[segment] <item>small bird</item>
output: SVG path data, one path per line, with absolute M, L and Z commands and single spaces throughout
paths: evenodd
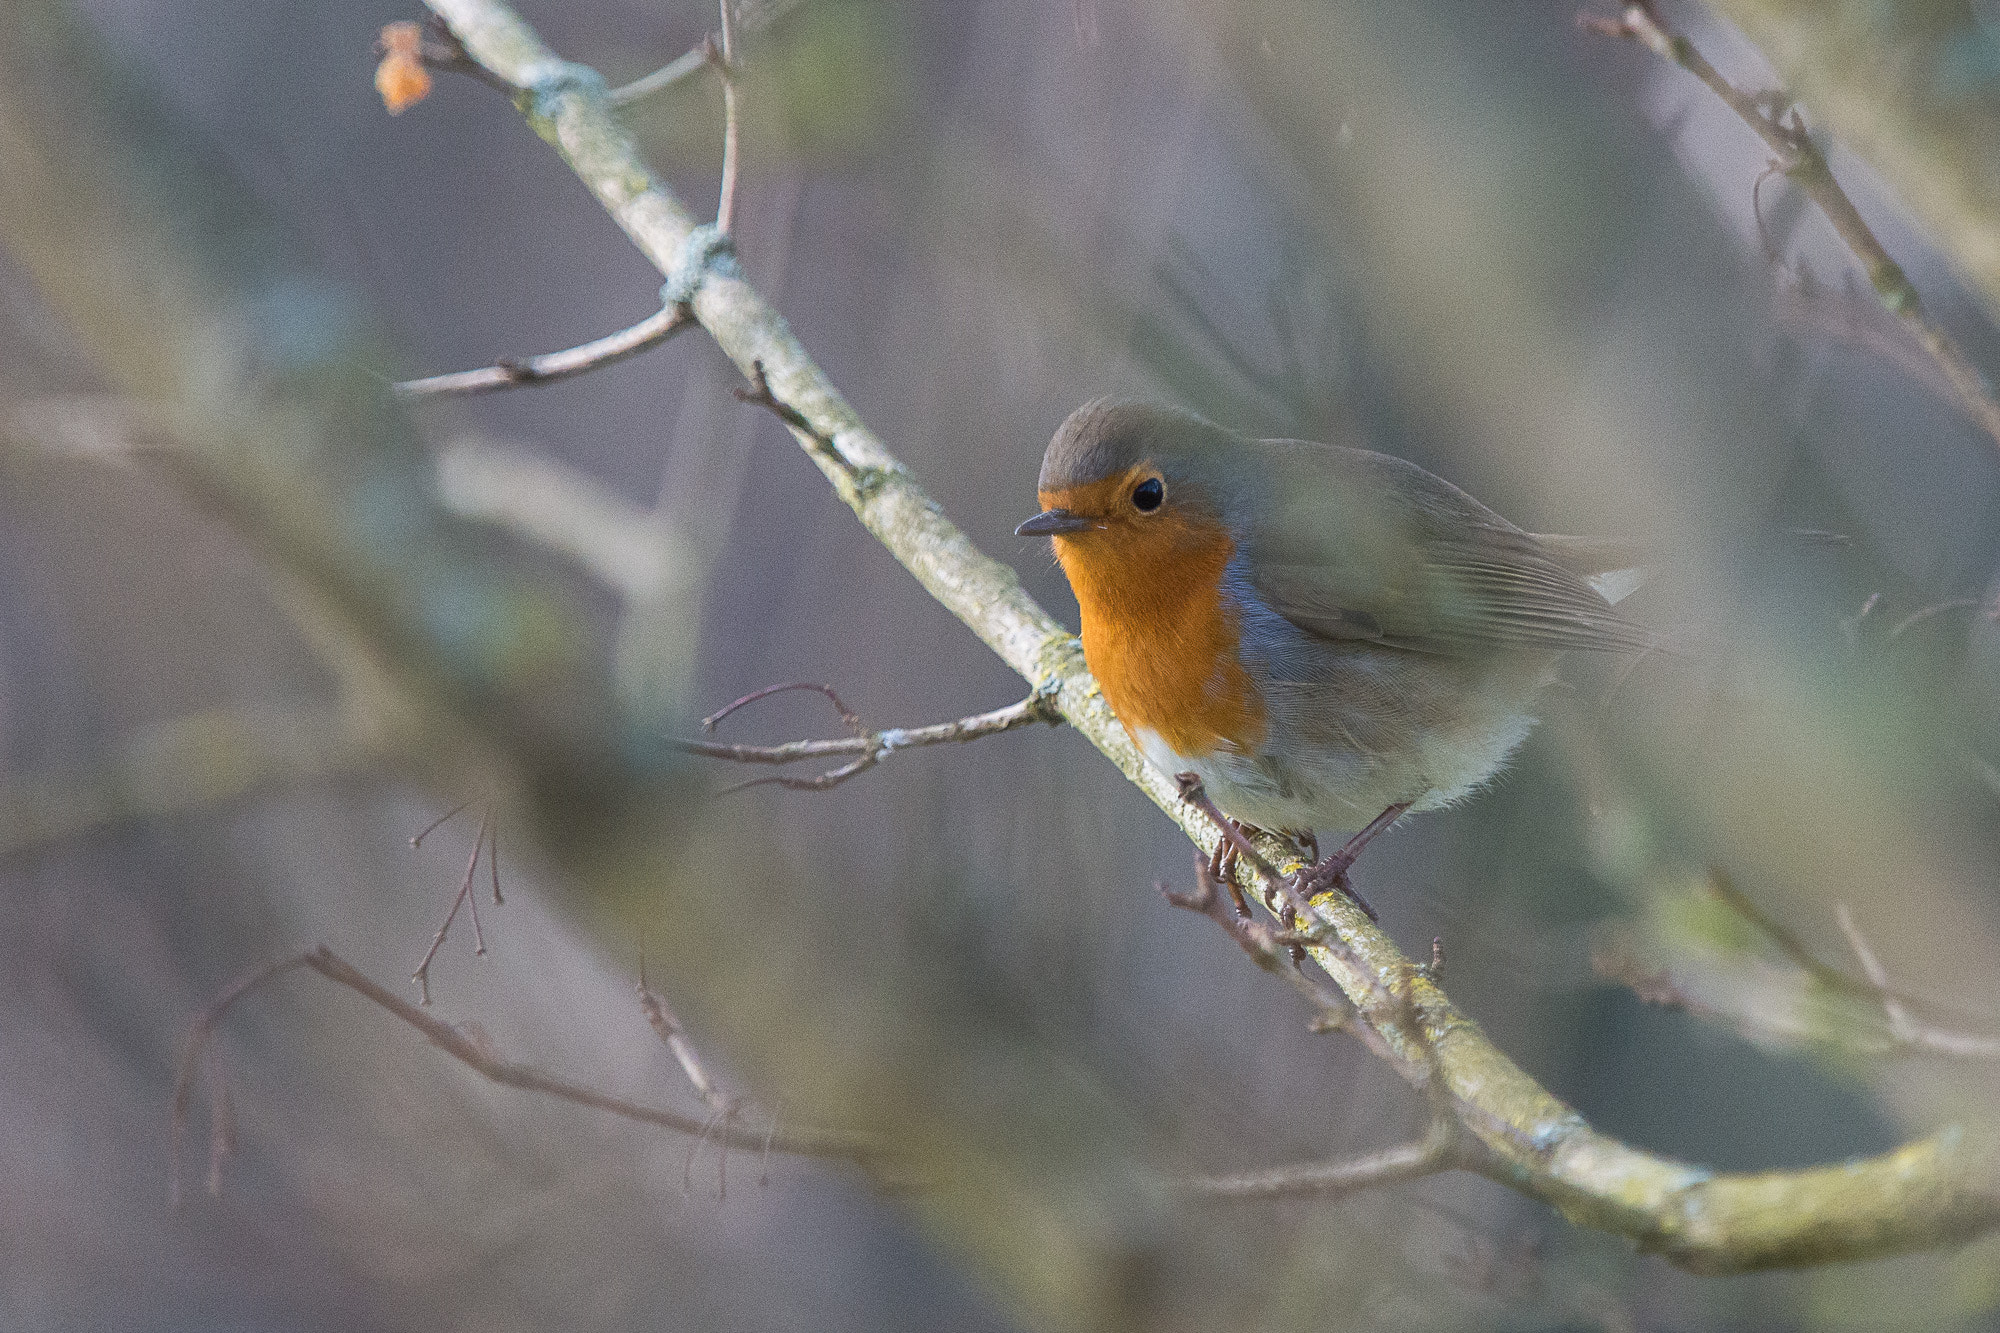
M 1442 808 L 1478 790 L 1533 729 L 1533 706 L 1564 650 L 1645 650 L 1657 641 L 1612 608 L 1639 580 L 1630 548 L 1615 540 L 1534 535 L 1519 529 L 1455 486 L 1406 461 L 1359 447 L 1243 436 L 1182 410 L 1101 398 L 1075 411 L 1056 432 L 1042 462 L 1038 490 L 1043 511 L 1016 528 L 1020 536 L 1049 536 L 1080 605 L 1085 660 L 1133 741 L 1163 773 L 1195 779 L 1229 820 L 1293 836 L 1318 853 L 1313 830 L 1361 831 L 1307 873 L 1315 884 L 1339 881 L 1366 840 L 1409 812 Z

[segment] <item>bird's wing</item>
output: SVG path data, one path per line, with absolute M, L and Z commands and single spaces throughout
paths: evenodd
M 1544 552 L 1581 578 L 1609 604 L 1616 605 L 1645 583 L 1651 572 L 1649 567 L 1655 552 L 1646 544 L 1632 539 L 1546 534 L 1533 534 L 1533 539 Z
M 1568 548 L 1523 532 L 1456 487 L 1403 460 L 1359 449 L 1291 441 L 1260 441 L 1269 487 L 1254 519 L 1244 570 L 1261 601 L 1314 636 L 1337 640 L 1363 640 L 1415 651 L 1454 653 L 1487 645 L 1631 651 L 1656 646 L 1655 636 L 1619 616 L 1571 561 L 1585 561 L 1583 542 Z

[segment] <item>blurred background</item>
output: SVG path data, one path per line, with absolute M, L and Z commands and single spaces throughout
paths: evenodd
M 0 1142 L 0 1325 L 25 1328 L 679 1328 L 2000 1329 L 2000 1241 L 1814 1271 L 1700 1279 L 1481 1179 L 1448 1175 L 1326 1204 L 1191 1206 L 1145 1181 L 1372 1150 L 1421 1127 L 1421 1099 L 1204 923 L 1152 890 L 1191 881 L 1186 840 L 1078 736 L 1049 727 L 901 756 L 831 792 L 713 791 L 744 774 L 676 760 L 661 739 L 759 685 L 824 681 L 872 727 L 936 722 L 1016 701 L 1024 686 L 878 547 L 700 333 L 580 380 L 400 410 L 387 382 L 573 345 L 653 311 L 659 278 L 500 95 L 463 76 L 393 120 L 370 86 L 380 25 L 422 14 L 375 1 L 94 0 L 10 7 L 0 195 Z M 1677 645 L 1638 663 L 1571 662 L 1538 734 L 1488 793 L 1379 842 L 1358 881 L 1413 957 L 1443 938 L 1450 994 L 1520 1064 L 1610 1135 L 1720 1170 L 1800 1166 L 1874 1152 L 1994 1107 L 1996 1065 L 1885 1053 L 1880 1014 L 1814 984 L 1706 887 L 1715 872 L 1849 973 L 1837 903 L 1941 1026 L 1999 1031 L 2000 443 L 1968 421 L 1812 206 L 1780 178 L 1751 193 L 1769 153 L 1710 92 L 1639 47 L 1577 30 L 1576 3 L 1335 0 L 797 0 L 747 7 L 742 262 L 859 411 L 965 530 L 1071 625 L 1075 606 L 1044 544 L 1015 538 L 1049 432 L 1079 402 L 1107 391 L 1165 398 L 1253 433 L 1366 438 L 1456 481 L 1529 530 L 1645 535 L 1661 572 L 1629 607 Z M 235 977 L 315 941 L 401 989 L 463 875 L 484 808 L 496 811 L 506 905 L 484 909 L 485 957 L 457 925 L 430 976 L 435 1011 L 513 1057 L 636 1100 L 704 1113 L 635 1000 L 639 954 L 726 1086 L 785 1123 L 866 1123 L 973 1163 L 986 1188 L 902 1197 L 839 1165 L 761 1156 L 747 1128 L 725 1149 L 485 1083 L 375 1007 L 302 973 L 244 1002 L 217 1037 L 237 1138 L 219 1196 L 203 1192 L 208 1091 L 191 1119 L 186 1206 L 167 1209 L 168 1096 L 192 1020 Z M 2000 13 L 1989 4 L 1826 7 L 1932 103 L 1990 116 L 2000 104 Z M 618 84 L 674 59 L 716 24 L 706 3 L 581 0 L 522 7 L 550 43 Z M 1994 317 L 1866 165 L 1835 150 L 1834 170 L 1972 360 L 2000 367 Z M 714 207 L 721 97 L 703 73 L 627 111 L 649 159 L 698 214 Z M 635 573 L 622 591 L 522 528 L 557 488 L 518 482 L 523 459 L 554 461 Z M 800 693 L 757 704 L 718 733 L 751 742 L 840 734 L 826 701 Z M 1749 89 L 1774 79 L 1735 31 L 1700 7 L 1666 13 Z M 1713 1012 L 1646 1006 L 1617 978 L 1638 976 Z M 197 464 L 124 447 L 194 430 Z M 474 805 L 412 851 L 411 834 L 465 800 Z M 303 402 L 339 428 L 273 426 Z

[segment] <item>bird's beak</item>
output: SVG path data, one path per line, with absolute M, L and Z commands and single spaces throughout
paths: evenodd
M 1038 514 L 1019 525 L 1015 531 L 1017 536 L 1050 536 L 1074 533 L 1095 527 L 1095 523 L 1089 519 L 1062 508 L 1053 508 Z

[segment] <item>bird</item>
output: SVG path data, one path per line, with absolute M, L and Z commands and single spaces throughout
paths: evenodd
M 1536 699 L 1554 682 L 1556 661 L 1567 651 L 1640 652 L 1657 646 L 1657 637 L 1613 608 L 1644 576 L 1627 540 L 1531 534 L 1417 464 L 1355 445 L 1251 438 L 1171 406 L 1103 398 L 1075 410 L 1055 432 L 1040 467 L 1037 514 L 1016 527 L 1018 536 L 1048 537 L 1079 604 L 1085 662 L 1126 732 L 1152 765 L 1211 802 L 1225 824 L 1289 835 L 1316 858 L 1301 883 L 1346 887 L 1346 872 L 1367 842 L 1408 814 L 1454 805 L 1486 786 L 1534 728 Z M 1336 853 L 1317 859 L 1316 830 L 1354 833 Z

